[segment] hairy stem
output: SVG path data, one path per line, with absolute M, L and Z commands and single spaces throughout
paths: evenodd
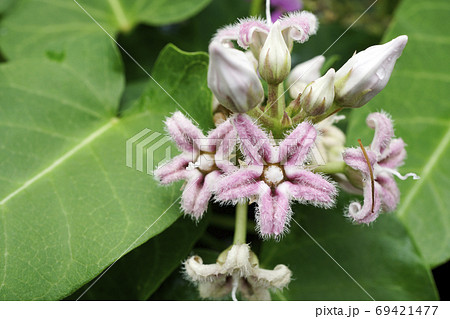
M 247 217 L 248 205 L 247 201 L 243 201 L 245 202 L 239 202 L 236 207 L 236 211 L 235 230 L 233 244 L 245 244 L 246 242 L 247 226 Z

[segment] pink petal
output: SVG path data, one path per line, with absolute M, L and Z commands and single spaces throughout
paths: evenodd
M 212 187 L 216 182 L 221 174 L 219 171 L 214 171 L 210 173 L 205 176 L 198 170 L 194 170 L 192 176 L 189 180 L 183 192 L 182 196 L 181 205 L 184 212 L 189 215 L 193 218 L 197 220 L 201 218 L 203 214 L 208 208 L 208 204 L 212 194 Z
M 218 41 L 223 44 L 231 44 L 232 47 L 232 45 L 231 41 L 235 41 L 238 40 L 239 34 L 239 25 L 228 25 L 218 30 L 214 36 L 213 40 L 211 41 Z
M 218 165 L 220 161 L 228 160 L 229 155 L 235 150 L 237 139 L 237 133 L 235 129 L 233 124 L 229 118 L 228 120 L 219 125 L 218 127 L 209 133 L 208 138 L 210 140 L 216 141 L 216 147 L 210 151 L 216 153 L 216 161 Z
M 315 141 L 317 134 L 316 130 L 313 125 L 307 122 L 304 122 L 299 125 L 280 143 L 279 150 L 279 163 L 286 165 L 301 165 L 305 162 L 306 157 Z
M 381 210 L 381 203 L 380 192 L 382 192 L 381 186 L 375 182 L 374 203 L 372 212 L 372 197 L 371 184 L 368 180 L 364 185 L 364 202 L 363 206 L 358 202 L 353 202 L 349 204 L 348 211 L 348 216 L 353 219 L 356 223 L 363 223 L 368 224 L 373 221 L 377 218 Z
M 281 184 L 279 187 L 285 191 L 293 198 L 301 203 L 309 203 L 318 206 L 328 208 L 332 207 L 334 205 L 337 192 L 336 188 L 333 183 L 327 180 L 322 176 L 318 174 L 309 171 L 298 169 L 295 172 L 293 168 L 285 169 L 285 172 L 289 180 Z
M 215 190 L 216 199 L 223 202 L 232 201 L 244 198 L 248 198 L 258 194 L 260 190 L 258 185 L 263 170 L 263 166 L 250 166 L 246 168 L 242 168 L 239 170 L 223 177 L 218 181 L 216 185 Z
M 362 172 L 367 175 L 371 174 L 370 173 L 369 168 L 365 156 L 360 148 L 347 148 L 343 154 L 343 158 L 346 164 L 353 168 Z M 370 150 L 366 149 L 367 155 L 372 166 L 372 171 L 374 165 L 376 162 L 376 154 Z
M 317 31 L 318 27 L 318 23 L 317 19 L 314 14 L 306 11 L 299 12 L 295 12 L 289 13 L 281 18 L 280 21 L 282 30 L 285 37 L 288 41 L 286 42 L 294 41 L 302 43 L 308 40 L 310 35 L 314 35 Z
M 258 210 L 256 214 L 257 225 L 259 231 L 263 237 L 278 236 L 285 232 L 287 228 L 291 215 L 291 211 L 288 194 L 278 188 L 273 192 L 271 188 L 265 183 L 260 183 L 260 192 L 258 202 Z
M 258 127 L 250 117 L 244 114 L 239 114 L 234 119 L 234 124 L 241 142 L 241 152 L 244 154 L 249 165 L 264 165 L 264 160 L 267 162 L 272 162 L 275 153 L 270 143 L 269 137 L 267 135 L 262 129 Z
M 237 41 L 238 45 L 244 49 L 246 49 L 252 44 L 256 42 L 262 42 L 261 45 L 264 44 L 262 40 L 266 38 L 270 30 L 270 29 L 264 21 L 260 19 L 253 18 L 249 18 L 240 21 L 239 26 L 239 36 Z
M 157 168 L 154 172 L 154 176 L 159 180 L 161 184 L 165 185 L 180 180 L 188 178 L 189 172 L 186 168 L 191 160 L 190 156 L 182 154 L 175 157 L 167 163 Z
M 382 158 L 386 157 L 387 154 L 383 154 L 388 147 L 394 134 L 393 125 L 391 119 L 387 115 L 383 113 L 378 112 L 369 114 L 366 120 L 367 125 L 371 128 L 375 129 L 374 137 L 372 142 L 369 148 L 376 153 L 377 157 Z
M 404 160 L 406 157 L 405 143 L 404 142 L 401 138 L 397 139 L 393 139 L 389 145 L 388 156 L 383 159 L 379 161 L 379 165 L 383 167 L 387 167 L 393 169 L 394 169 L 404 164 Z
M 400 198 L 400 192 L 395 181 L 393 177 L 385 175 L 379 175 L 376 181 L 380 184 L 381 188 L 381 198 L 383 209 L 384 211 L 389 212 L 394 211 L 396 208 Z
M 199 128 L 196 127 L 189 119 L 184 116 L 181 112 L 177 111 L 169 118 L 165 122 L 167 130 L 174 140 L 178 146 L 181 151 L 193 153 L 198 149 L 198 145 L 196 144 L 196 140 L 206 139 L 205 137 Z

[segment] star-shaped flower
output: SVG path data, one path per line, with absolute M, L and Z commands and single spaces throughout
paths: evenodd
M 242 244 L 238 245 L 234 245 L 219 256 L 217 263 L 205 265 L 200 256 L 194 256 L 188 259 L 184 264 L 187 277 L 198 286 L 199 291 L 201 298 L 213 298 L 218 299 L 230 294 L 232 295 L 233 300 L 237 300 L 236 296 L 236 292 L 240 292 L 245 299 L 250 300 L 271 300 L 270 296 L 269 289 L 281 289 L 286 286 L 290 281 L 292 273 L 285 265 L 277 265 L 273 270 L 261 269 L 256 255 L 252 252 L 247 244 Z
M 241 20 L 236 24 L 227 26 L 218 30 L 212 41 L 219 41 L 225 44 L 232 46 L 231 41 L 236 41 L 239 46 L 244 49 L 250 48 L 258 60 L 259 54 L 265 42 L 273 25 L 266 20 L 255 18 L 247 18 Z M 293 42 L 303 43 L 309 39 L 309 36 L 316 33 L 318 26 L 317 18 L 312 13 L 305 11 L 291 12 L 281 17 L 278 21 L 286 43 L 288 48 L 292 50 Z
M 221 202 L 235 202 L 247 198 L 256 198 L 258 206 L 256 217 L 259 231 L 263 237 L 277 236 L 286 231 L 291 215 L 290 201 L 295 200 L 302 203 L 328 208 L 334 205 L 336 190 L 335 186 L 323 176 L 309 171 L 305 168 L 304 163 L 316 138 L 316 129 L 309 122 L 304 122 L 299 125 L 277 146 L 272 145 L 271 140 L 266 133 L 253 123 L 252 119 L 248 115 L 238 114 L 233 121 L 241 142 L 241 150 L 245 157 L 248 166 L 242 168 L 225 176 L 218 181 L 214 197 Z
M 229 155 L 232 152 L 236 142 L 236 133 L 233 126 L 229 120 L 222 123 L 218 127 L 211 131 L 207 137 L 188 119 L 180 112 L 175 112 L 172 117 L 168 118 L 165 122 L 167 131 L 175 142 L 182 153 L 157 169 L 154 173 L 156 178 L 164 185 L 180 180 L 187 180 L 182 196 L 181 203 L 183 211 L 195 219 L 200 219 L 207 209 L 211 194 L 212 187 L 218 180 L 222 174 L 230 172 L 237 168 L 229 161 Z
M 369 223 L 375 220 L 382 211 L 387 212 L 394 211 L 399 201 L 400 193 L 393 176 L 394 175 L 403 180 L 410 176 L 417 180 L 419 177 L 411 172 L 403 176 L 397 170 L 403 163 L 406 156 L 405 143 L 401 138 L 393 139 L 394 135 L 394 131 L 392 121 L 385 113 L 370 113 L 366 120 L 367 125 L 371 128 L 375 130 L 374 137 L 369 147 L 364 149 L 360 148 L 350 148 L 345 151 L 343 157 L 347 165 L 361 173 L 363 186 L 364 202 L 363 206 L 358 202 L 351 202 L 348 209 L 348 214 L 356 223 Z

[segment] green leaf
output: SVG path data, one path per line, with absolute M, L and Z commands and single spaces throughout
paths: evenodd
M 365 119 L 368 113 L 383 109 L 392 115 L 395 122 L 396 135 L 404 140 L 407 144 L 408 157 L 404 166 L 400 169 L 401 173 L 414 172 L 421 176 L 420 180 L 396 181 L 402 193 L 400 204 L 397 209 L 397 215 L 406 225 L 428 263 L 433 266 L 439 265 L 450 258 L 450 216 L 449 212 L 450 198 L 446 193 L 450 186 L 450 167 L 448 159 L 450 155 L 450 110 L 448 106 L 450 95 L 448 88 L 450 80 L 450 64 L 445 62 L 450 48 L 450 39 L 447 31 L 450 27 L 450 21 L 446 18 L 450 12 L 450 6 L 447 0 L 428 1 L 424 0 L 405 0 L 398 9 L 393 24 L 383 40 L 387 41 L 401 34 L 408 35 L 409 41 L 395 68 L 387 87 L 366 106 L 353 112 L 350 121 L 348 143 L 356 146 L 356 139 L 362 137 L 365 144 L 370 143 L 374 132 L 365 126 Z
M 181 21 L 195 14 L 205 7 L 212 0 L 181 0 L 175 1 L 163 0 L 28 0 L 20 0 L 8 11 L 0 26 L 0 47 L 7 59 L 41 56 L 48 51 L 59 51 L 67 44 L 94 33 L 106 35 L 105 31 L 114 37 L 118 31 L 128 32 L 139 23 L 146 23 L 152 25 L 163 25 Z
M 146 128 L 163 133 L 163 118 L 177 109 L 175 101 L 158 96 L 167 94 L 162 90 L 152 92 L 154 96 L 148 98 L 144 107 L 120 118 L 115 117 L 123 87 L 123 78 L 117 51 L 109 39 L 93 35 L 69 46 L 56 57 L 11 62 L 0 66 L 0 131 L 2 160 L 0 164 L 0 300 L 33 300 L 60 299 L 88 282 L 123 254 L 164 230 L 180 216 L 177 201 L 180 185 L 162 188 L 148 175 L 126 165 L 126 141 Z M 211 96 L 206 87 L 205 54 L 185 54 L 169 46 L 162 54 L 155 67 L 155 79 L 165 84 L 165 90 L 185 92 L 183 80 L 190 82 L 190 94 L 200 100 L 210 101 Z M 189 74 L 167 66 L 177 64 L 178 59 L 189 62 Z M 154 154 L 156 163 L 165 156 L 165 147 Z M 187 110 L 198 105 L 183 105 Z M 173 80 L 167 83 L 165 76 Z
M 4 0 L 0 2 L 0 14 L 2 14 L 5 10 L 9 8 L 9 7 L 12 3 L 12 0 Z
M 152 109 L 155 105 L 165 110 L 165 105 L 174 104 L 181 111 L 190 110 L 186 114 L 204 130 L 213 128 L 212 113 L 212 94 L 207 86 L 206 79 L 206 72 L 209 59 L 207 54 L 203 53 L 187 53 L 180 50 L 173 45 L 169 45 L 160 52 L 166 58 L 161 59 L 153 71 L 153 76 L 159 80 L 157 82 L 151 81 L 138 102 L 124 113 L 142 112 L 144 110 Z M 165 94 L 159 94 L 164 88 Z
M 394 216 L 384 215 L 371 227 L 360 225 L 353 225 L 337 211 L 344 209 L 342 204 L 336 212 L 329 212 L 318 209 L 312 209 L 296 205 L 294 209 L 295 213 L 294 217 L 301 227 L 294 222 L 291 223 L 290 232 L 281 242 L 268 241 L 263 244 L 260 260 L 264 268 L 272 268 L 278 264 L 287 264 L 293 273 L 293 279 L 288 288 L 274 295 L 275 299 L 290 300 L 371 300 L 370 296 L 365 293 L 363 288 L 376 300 L 436 300 L 437 295 L 431 274 L 401 223 Z M 307 231 L 326 251 L 325 253 L 306 233 Z M 360 288 L 345 272 L 346 270 L 361 286 Z M 339 267 L 332 258 L 343 267 L 345 271 Z
M 207 216 L 199 223 L 197 224 L 188 218 L 180 219 L 169 228 L 162 233 L 132 251 L 121 259 L 84 294 L 80 300 L 147 300 L 161 284 L 174 270 L 179 268 L 181 263 L 189 254 L 194 244 L 202 234 L 207 225 Z M 91 284 L 88 284 L 72 296 L 76 299 L 86 291 Z

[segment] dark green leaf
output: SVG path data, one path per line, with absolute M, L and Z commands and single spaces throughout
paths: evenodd
M 181 21 L 195 14 L 206 6 L 211 0 L 180 0 L 176 1 L 164 0 L 53 0 L 19 0 L 12 7 L 0 25 L 0 46 L 4 54 L 8 59 L 41 56 L 49 51 L 62 51 L 67 44 L 94 33 L 106 36 L 105 31 L 114 37 L 118 31 L 128 32 L 139 23 L 147 23 L 153 25 L 162 25 Z
M 293 273 L 293 280 L 283 292 L 275 294 L 275 299 L 298 300 L 372 300 L 332 259 L 333 258 L 376 300 L 435 300 L 437 295 L 430 272 L 401 223 L 394 216 L 383 215 L 373 226 L 353 225 L 342 216 L 343 204 L 336 212 L 329 212 L 318 209 L 310 209 L 303 206 L 295 206 L 295 219 L 301 226 L 292 221 L 290 233 L 280 242 L 264 242 L 260 259 L 264 268 L 272 268 L 278 264 L 287 264 Z M 326 251 L 325 253 L 306 233 L 307 231 Z
M 171 273 L 176 269 L 178 269 L 183 260 L 189 255 L 194 244 L 202 234 L 207 225 L 207 216 L 198 224 L 187 218 L 181 218 L 165 231 L 129 253 L 121 259 L 107 272 L 84 294 L 80 300 L 147 300 L 152 294 Z M 87 287 L 83 287 L 74 297 L 77 298 L 89 287 L 89 283 Z
M 93 36 L 69 47 L 57 58 L 36 59 L 4 64 L 0 68 L 0 128 L 2 160 L 0 164 L 0 265 L 0 299 L 40 300 L 62 298 L 92 279 L 123 254 L 164 230 L 180 216 L 177 201 L 180 185 L 162 188 L 148 175 L 126 165 L 126 141 L 146 128 L 163 133 L 163 121 L 165 116 L 176 110 L 177 106 L 172 100 L 159 97 L 167 94 L 162 90 L 154 90 L 142 109 L 119 119 L 115 116 L 123 86 L 123 78 L 117 52 L 108 38 Z M 185 54 L 169 46 L 164 52 L 155 67 L 155 77 L 170 92 L 183 91 L 184 81 L 188 81 L 191 95 L 200 101 L 211 100 L 206 87 L 206 67 L 204 54 Z M 191 66 L 187 75 L 167 65 L 177 66 L 178 58 Z M 155 152 L 156 163 L 164 157 L 166 149 Z M 183 104 L 188 111 L 198 105 Z M 86 53 L 85 47 L 93 48 L 93 54 Z M 197 121 L 206 122 L 206 115 Z

